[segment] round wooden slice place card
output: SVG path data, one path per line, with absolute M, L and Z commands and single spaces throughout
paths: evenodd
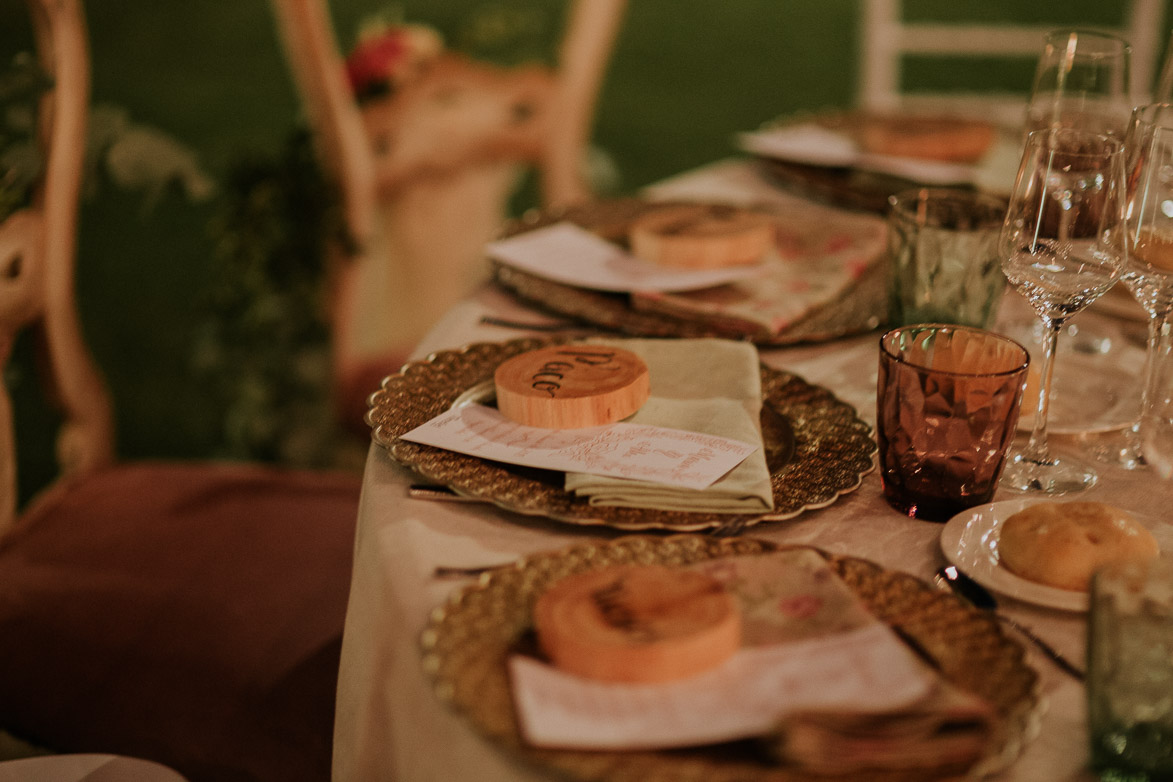
M 859 118 L 854 130 L 865 152 L 891 156 L 962 163 L 976 163 L 985 155 L 998 134 L 993 123 L 943 116 L 891 116 L 873 115 Z
M 737 652 L 741 639 L 741 618 L 737 598 L 713 578 L 702 573 L 656 565 L 619 565 L 572 575 L 556 583 L 538 598 L 533 615 L 540 648 L 557 668 L 582 677 L 613 682 L 662 682 L 688 677 L 715 667 Z
M 650 391 L 649 371 L 643 360 L 636 354 L 623 349 L 600 345 L 557 345 L 526 352 L 505 361 L 496 368 L 494 376 L 498 409 L 508 419 L 529 426 L 556 429 L 582 428 L 602 425 L 623 419 L 637 411 L 648 398 Z
M 736 207 L 697 204 L 664 206 L 636 219 L 629 228 L 630 249 L 637 257 L 663 266 L 687 269 L 705 269 L 758 263 L 774 242 L 775 226 L 768 216 Z

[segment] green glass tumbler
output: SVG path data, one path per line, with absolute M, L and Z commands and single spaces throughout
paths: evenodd
M 1093 579 L 1090 596 L 1088 636 L 1088 728 L 1092 765 L 1105 782 L 1173 782 L 1173 561 L 1163 556 L 1150 563 L 1127 563 L 1102 569 Z
M 900 192 L 889 198 L 888 231 L 889 279 L 888 292 L 888 321 L 893 326 L 921 323 L 948 323 L 987 328 L 994 319 L 1005 284 L 997 243 L 1008 206 L 1003 199 L 962 189 L 922 188 Z

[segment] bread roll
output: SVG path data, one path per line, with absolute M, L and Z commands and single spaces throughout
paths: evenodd
M 1000 562 L 1011 572 L 1025 579 L 1069 590 L 1086 591 L 1095 571 L 1106 565 L 1129 560 L 1148 560 L 1158 555 L 1159 547 L 1151 533 L 1125 511 L 1103 503 L 1085 502 L 1041 503 L 1029 506 L 1007 518 L 1002 525 L 997 547 Z
M 713 668 L 734 654 L 740 646 L 741 622 L 737 598 L 711 577 L 698 572 L 651 565 L 624 565 L 576 574 L 561 580 L 540 596 L 533 613 L 540 648 L 556 667 L 583 677 L 612 682 L 661 682 L 687 677 Z

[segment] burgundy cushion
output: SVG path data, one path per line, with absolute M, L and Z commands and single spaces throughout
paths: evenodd
M 358 477 L 229 465 L 147 463 L 121 466 L 97 473 L 26 514 L 12 534 L 0 542 L 0 726 L 31 741 L 64 752 L 107 752 L 155 760 L 178 770 L 193 780 L 324 780 L 328 778 L 338 658 L 349 585 L 359 486 Z

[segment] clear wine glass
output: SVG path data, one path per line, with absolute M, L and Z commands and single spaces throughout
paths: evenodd
M 1158 475 L 1166 479 L 1173 479 L 1173 350 L 1170 346 L 1170 342 L 1167 338 L 1163 343 L 1163 352 L 1154 357 L 1154 367 L 1148 388 L 1150 401 L 1142 415 L 1141 431 L 1142 447 L 1145 460 Z
M 1037 65 L 1027 109 L 1026 128 L 1028 132 L 1045 128 L 1080 128 L 1123 138 L 1131 109 L 1135 104 L 1130 91 L 1131 65 L 1131 47 L 1124 39 L 1107 33 L 1088 30 L 1062 29 L 1049 32 L 1044 39 L 1044 48 Z
M 1051 128 L 1029 133 L 999 243 L 1003 269 L 1011 285 L 1028 300 L 1044 325 L 1040 367 L 1040 388 L 1029 444 L 1012 454 L 1000 485 L 1026 492 L 1065 493 L 1092 487 L 1098 477 L 1093 469 L 1079 460 L 1053 457 L 1048 446 L 1046 425 L 1057 336 L 1067 320 L 1098 298 L 1117 281 L 1126 260 L 1124 155 L 1122 142 L 1110 136 L 1077 129 Z
M 1155 85 L 1151 95 L 1151 104 L 1173 102 L 1173 33 L 1171 33 L 1165 51 L 1165 57 Z
M 1128 258 L 1120 277 L 1148 316 L 1148 343 L 1143 379 L 1140 417 L 1129 431 L 1125 447 L 1121 449 L 1118 461 L 1128 468 L 1145 464 L 1141 446 L 1148 411 L 1160 403 L 1160 379 L 1162 364 L 1173 349 L 1173 335 L 1170 331 L 1170 318 L 1173 311 L 1173 103 L 1159 103 L 1139 107 L 1134 110 L 1126 139 L 1127 215 Z

